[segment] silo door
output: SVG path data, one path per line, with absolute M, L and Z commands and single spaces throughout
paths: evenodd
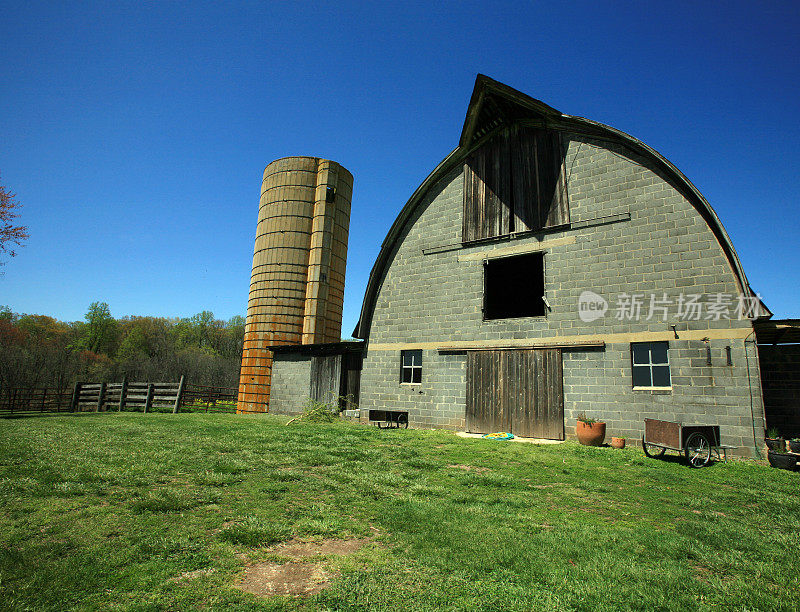
M 560 349 L 526 349 L 522 350 L 503 350 L 471 351 L 467 353 L 466 430 L 475 433 L 490 433 L 502 431 L 509 431 L 518 436 L 563 440 L 564 434 L 562 357 Z

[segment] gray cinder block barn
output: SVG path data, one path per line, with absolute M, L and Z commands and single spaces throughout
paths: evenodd
M 606 421 L 610 434 L 640 438 L 645 418 L 719 424 L 724 442 L 746 454 L 763 443 L 764 416 L 754 322 L 772 315 L 751 289 L 731 241 L 710 204 L 675 166 L 641 141 L 609 126 L 563 113 L 481 74 L 477 79 L 458 145 L 430 174 L 408 200 L 385 239 L 370 276 L 354 336 L 364 342 L 357 350 L 352 343 L 314 349 L 285 347 L 275 354 L 273 413 L 299 410 L 312 370 L 341 353 L 337 374 L 349 372 L 328 390 L 357 396 L 363 421 L 373 411 L 395 411 L 413 427 L 439 427 L 476 432 L 511 431 L 519 435 L 559 439 L 571 435 L 578 413 Z

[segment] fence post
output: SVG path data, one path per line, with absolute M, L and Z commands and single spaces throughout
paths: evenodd
M 71 402 L 70 408 L 72 412 L 76 412 L 79 406 L 79 402 L 81 387 L 81 382 L 76 382 L 74 386 L 73 394 Z
M 10 411 L 12 415 L 13 413 L 16 401 L 17 392 L 17 388 L 14 388 L 10 397 Z
M 175 401 L 173 411 L 173 415 L 179 412 L 180 407 L 182 399 L 185 381 L 185 376 L 182 375 L 179 384 Z
M 127 378 L 123 377 L 120 390 L 120 396 L 119 403 L 118 412 L 120 412 L 124 409 L 126 397 L 127 389 Z
M 45 412 L 45 405 L 47 392 L 47 388 L 43 388 L 41 406 L 41 412 Z
M 146 400 L 144 408 L 144 413 L 147 413 L 150 409 L 154 393 L 154 384 L 149 382 L 148 386 Z
M 105 382 L 101 382 L 100 386 L 97 404 L 96 407 L 95 412 L 101 411 L 103 404 L 105 394 L 106 384 Z

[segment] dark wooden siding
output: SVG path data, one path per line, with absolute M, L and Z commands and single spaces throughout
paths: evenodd
M 559 132 L 515 126 L 503 130 L 469 156 L 464 164 L 464 195 L 463 238 L 465 242 L 509 234 L 515 232 L 533 231 L 570 222 L 564 165 L 564 149 Z
M 467 368 L 467 396 L 466 419 L 467 430 L 476 433 L 489 433 L 508 430 L 518 436 L 564 440 L 563 395 L 563 381 L 561 351 L 557 349 L 530 349 L 532 350 L 468 351 Z
M 360 399 L 360 378 L 363 359 L 361 353 L 346 353 L 342 355 L 342 371 L 340 389 L 341 407 L 346 408 L 354 408 L 358 406 Z
M 315 356 L 311 357 L 311 370 L 310 393 L 311 399 L 322 402 L 338 405 L 340 393 L 342 356 L 340 353 L 335 355 Z

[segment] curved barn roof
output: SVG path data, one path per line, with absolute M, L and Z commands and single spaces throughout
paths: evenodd
M 544 103 L 479 73 L 475 83 L 458 146 L 441 161 L 413 193 L 395 220 L 382 244 L 381 249 L 370 274 L 358 323 L 353 333 L 353 337 L 367 339 L 378 290 L 393 247 L 403 229 L 428 190 L 458 164 L 463 163 L 464 158 L 499 128 L 523 120 L 536 120 L 551 128 L 574 131 L 591 137 L 619 144 L 648 160 L 669 179 L 673 185 L 699 212 L 715 235 L 732 268 L 743 294 L 754 295 L 732 243 L 718 216 L 706 199 L 684 174 L 661 154 L 633 136 L 604 124 L 581 117 L 566 115 Z M 773 313 L 761 302 L 758 317 L 770 317 Z

